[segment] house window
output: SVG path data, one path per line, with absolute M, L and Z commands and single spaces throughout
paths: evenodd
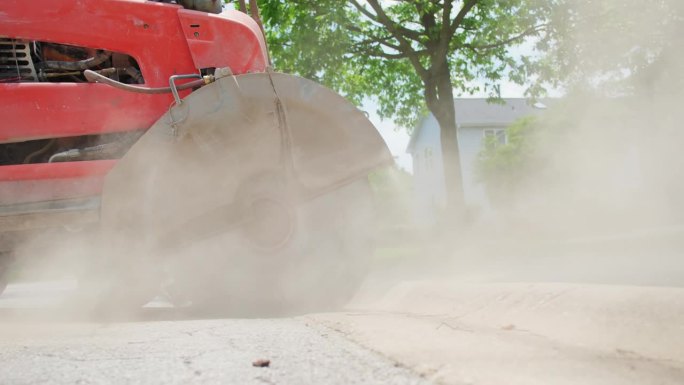
M 484 129 L 483 134 L 485 141 L 491 141 L 497 145 L 503 145 L 507 144 L 507 137 L 505 129 Z

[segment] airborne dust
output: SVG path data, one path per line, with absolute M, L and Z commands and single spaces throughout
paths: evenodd
M 681 109 L 684 102 L 684 4 L 678 1 L 641 2 L 629 1 L 572 1 L 568 6 L 578 22 L 575 28 L 566 28 L 563 42 L 550 47 L 563 61 L 554 69 L 570 80 L 563 88 L 562 96 L 543 100 L 547 107 L 524 134 L 522 144 L 510 160 L 518 163 L 491 177 L 486 186 L 493 214 L 482 216 L 482 207 L 469 206 L 469 223 L 454 229 L 448 221 L 437 219 L 437 226 L 419 234 L 417 243 L 404 242 L 404 264 L 378 263 L 385 269 L 375 281 L 369 281 L 368 299 L 378 298 L 375 292 L 406 280 L 438 280 L 451 283 L 490 282 L 563 282 L 680 287 L 684 282 L 684 156 L 681 148 L 684 138 Z

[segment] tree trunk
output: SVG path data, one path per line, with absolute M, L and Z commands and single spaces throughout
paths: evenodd
M 463 187 L 460 155 L 459 150 L 455 117 L 454 99 L 450 73 L 446 58 L 440 61 L 441 66 L 434 68 L 433 76 L 434 83 L 426 84 L 426 99 L 428 107 L 435 117 L 440 127 L 440 136 L 446 195 L 446 206 L 442 222 L 449 222 L 453 224 L 461 224 L 465 219 L 465 205 Z
M 447 203 L 445 215 L 458 222 L 463 221 L 465 213 L 465 206 L 461 166 L 460 153 L 458 143 L 453 97 L 450 102 L 447 100 L 440 100 L 441 108 L 442 111 L 439 115 L 434 113 L 440 127 L 440 135 L 444 176 L 447 199 Z

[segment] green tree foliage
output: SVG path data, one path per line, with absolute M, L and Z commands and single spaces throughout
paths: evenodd
M 500 143 L 495 137 L 487 137 L 484 142 L 484 147 L 479 156 L 476 166 L 476 177 L 484 184 L 491 202 L 496 205 L 506 205 L 509 198 L 515 196 L 516 192 L 525 181 L 532 171 L 537 169 L 540 162 L 535 151 L 541 130 L 539 119 L 534 116 L 527 116 L 519 119 L 506 129 L 507 140 L 505 144 Z
M 534 55 L 521 56 L 514 53 L 512 48 L 533 36 L 541 45 L 550 35 L 549 20 L 556 0 L 412 0 L 394 1 L 372 0 L 259 0 L 270 49 L 276 69 L 309 77 L 331 87 L 357 103 L 368 97 L 378 100 L 380 116 L 389 118 L 406 127 L 411 127 L 426 109 L 433 113 L 440 124 L 447 185 L 450 208 L 463 208 L 463 201 L 453 99 L 455 92 L 468 93 L 476 91 L 481 87 L 495 97 L 497 85 L 506 78 L 522 84 L 529 78 L 531 65 L 535 64 Z

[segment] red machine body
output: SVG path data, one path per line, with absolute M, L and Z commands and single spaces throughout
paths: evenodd
M 35 239 L 51 248 L 54 241 L 85 241 L 85 274 L 78 278 L 84 292 L 109 309 L 139 308 L 170 282 L 174 286 L 163 290 L 177 304 L 212 302 L 246 308 L 256 304 L 287 304 L 309 309 L 347 300 L 362 281 L 366 258 L 373 253 L 373 197 L 368 174 L 392 163 L 392 157 L 380 135 L 364 113 L 335 92 L 305 78 L 271 71 L 256 1 L 242 11 L 222 10 L 222 0 L 175 0 L 109 0 L 1 0 L 0 9 L 0 294 L 7 283 L 9 267 Z
M 228 67 L 236 74 L 266 71 L 268 59 L 263 36 L 256 22 L 246 14 L 230 10 L 215 14 L 184 9 L 178 5 L 138 0 L 5 0 L 0 3 L 0 37 L 25 41 L 40 41 L 110 51 L 128 55 L 137 62 L 146 87 L 167 87 L 172 75 L 199 74 L 202 69 Z M 0 144 L 52 138 L 63 138 L 145 130 L 167 111 L 173 100 L 172 94 L 144 94 L 128 92 L 98 83 L 63 82 L 0 82 Z M 97 196 L 101 191 L 104 177 L 117 161 L 106 159 L 89 161 L 0 165 L 0 206 Z

